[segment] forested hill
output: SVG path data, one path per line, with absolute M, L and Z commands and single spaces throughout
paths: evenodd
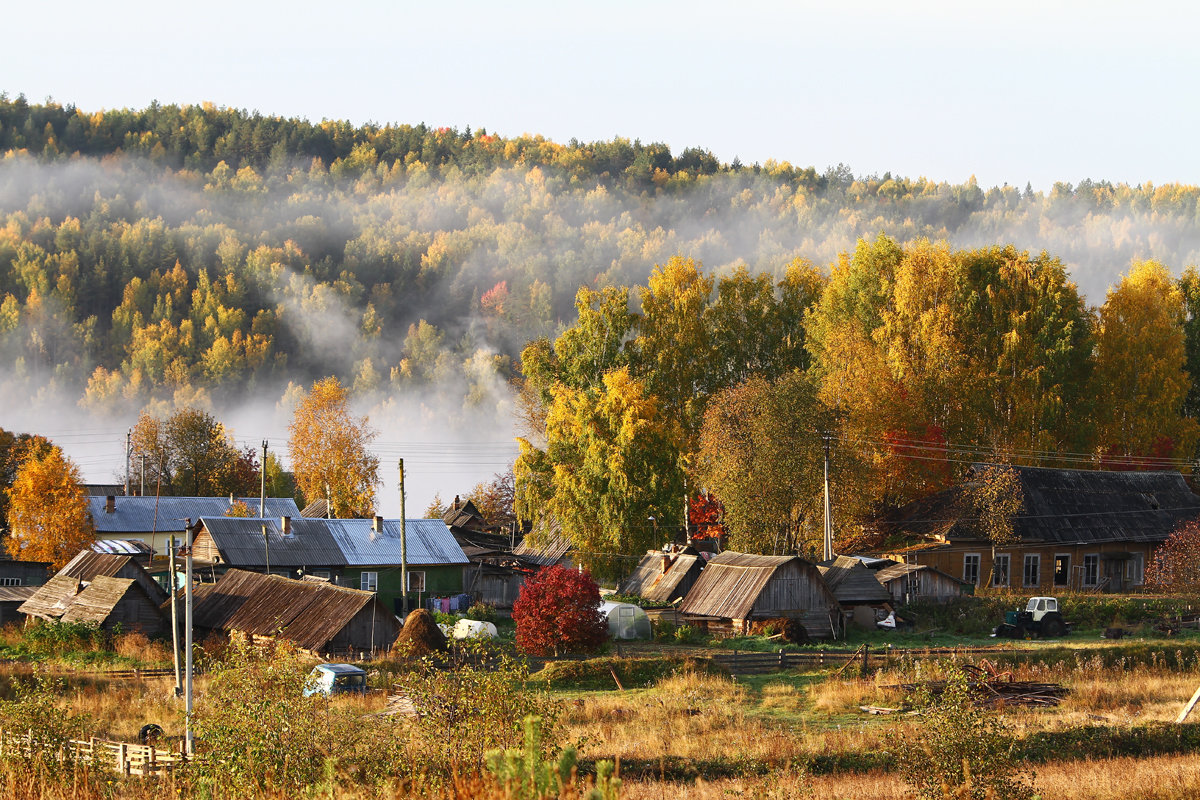
M 1057 185 L 1048 193 L 884 176 L 855 177 L 845 167 L 819 172 L 782 163 L 723 164 L 702 148 L 672 154 L 667 146 L 626 141 L 559 144 L 534 136 L 504 139 L 478 130 L 284 119 L 205 105 L 96 112 L 1 97 L 0 118 L 0 360 L 7 391 L 54 388 L 94 409 L 135 408 L 154 398 L 190 402 L 207 395 L 228 400 L 247 390 L 280 394 L 287 385 L 334 373 L 366 399 L 419 390 L 440 409 L 497 409 L 522 344 L 574 320 L 573 300 L 578 287 L 644 283 L 653 265 L 679 253 L 699 260 L 709 272 L 723 273 L 740 263 L 778 278 L 797 257 L 824 266 L 881 230 L 900 243 L 927 236 L 962 248 L 1004 243 L 1061 257 L 1093 304 L 1134 258 L 1155 258 L 1175 270 L 1200 259 L 1199 190 L 1192 186 Z

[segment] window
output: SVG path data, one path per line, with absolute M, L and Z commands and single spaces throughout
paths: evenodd
M 322 579 L 326 580 L 330 580 L 331 574 L 329 570 L 316 570 L 311 573 L 313 577 Z
M 963 581 L 972 585 L 978 585 L 979 581 L 980 563 L 980 554 L 965 554 L 963 564 Z
M 1126 563 L 1126 579 L 1130 585 L 1143 585 L 1145 566 L 1144 562 L 1145 556 L 1143 553 L 1133 553 L 1130 558 Z
M 992 587 L 1005 587 L 1009 585 L 1010 579 L 1010 572 L 1011 558 L 1010 554 L 998 554 L 994 556 L 993 564 Z
M 22 586 L 22 579 L 18 577 L 4 577 L 0 579 L 0 586 Z
M 360 590 L 374 592 L 378 590 L 378 573 L 373 571 L 363 571 L 360 577 Z
M 425 572 L 421 571 L 410 571 L 407 573 L 408 579 L 408 591 L 415 592 L 421 593 L 425 592 Z
M 1098 554 L 1086 554 L 1083 558 L 1083 574 L 1082 585 L 1086 587 L 1093 587 L 1097 585 L 1099 581 L 1099 563 L 1100 559 Z
M 1056 554 L 1054 557 L 1054 586 L 1065 587 L 1069 585 L 1070 573 L 1070 556 L 1066 554 Z
M 1038 587 L 1040 584 L 1040 554 L 1028 554 L 1024 556 L 1023 577 L 1023 586 L 1028 587 Z

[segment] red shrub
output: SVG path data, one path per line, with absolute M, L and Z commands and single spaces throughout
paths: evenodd
M 580 572 L 559 566 L 552 566 L 541 570 L 525 582 L 513 607 L 512 616 L 517 627 L 516 643 L 525 653 L 542 656 L 567 652 L 593 652 L 607 639 L 607 623 L 599 608 L 600 602 L 599 587 L 587 571 Z

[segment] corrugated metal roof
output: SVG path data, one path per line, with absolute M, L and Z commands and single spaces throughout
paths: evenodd
M 97 535 L 183 531 L 185 519 L 197 520 L 203 517 L 223 517 L 231 505 L 228 497 L 186 497 L 116 496 L 113 513 L 106 512 L 106 496 L 91 496 L 88 500 Z M 300 511 L 292 498 L 266 498 L 266 509 L 268 517 L 300 517 Z M 240 498 L 254 513 L 258 512 L 260 500 L 256 497 Z M 155 506 L 157 500 L 157 522 Z
M 841 604 L 864 604 L 889 602 L 892 596 L 876 576 L 875 572 L 866 568 L 859 559 L 847 556 L 838 556 L 830 565 L 818 567 L 826 583 Z
M 796 556 L 765 556 L 726 551 L 712 558 L 704 568 L 696 582 L 683 601 L 679 610 L 683 613 L 722 618 L 743 619 L 748 617 L 756 600 L 778 569 L 794 561 L 802 565 L 802 569 L 811 570 L 813 580 L 824 587 L 819 573 L 812 564 Z
M 349 566 L 395 565 L 401 563 L 401 531 L 400 520 L 384 520 L 383 530 L 377 533 L 372 530 L 374 521 L 369 519 L 338 519 L 327 521 L 329 531 Z M 467 564 L 469 560 L 443 520 L 439 519 L 406 519 L 405 524 L 405 535 L 407 547 L 407 563 L 416 566 Z
M 224 562 L 234 567 L 265 567 L 268 561 L 272 567 L 345 566 L 347 562 L 329 530 L 327 520 L 295 517 L 290 520 L 291 535 L 284 536 L 280 519 L 239 518 L 219 516 L 202 518 L 201 522 L 204 528 L 214 540 Z M 263 535 L 264 526 L 266 530 L 266 544 Z
M 548 520 L 542 519 L 512 552 L 522 560 L 538 566 L 551 566 L 563 559 L 572 550 L 572 545 L 563 533 L 557 520 Z
M 133 540 L 107 539 L 98 540 L 92 544 L 92 548 L 96 553 L 138 556 L 153 556 L 153 548 L 144 542 Z
M 239 630 L 249 635 L 278 636 L 292 641 L 305 650 L 320 651 L 344 629 L 363 608 L 374 602 L 378 607 L 377 625 L 390 627 L 398 636 L 399 626 L 393 615 L 379 604 L 373 593 L 317 582 L 302 581 L 233 569 L 229 571 L 215 584 L 202 585 L 194 590 L 194 621 L 199 627 L 223 630 Z

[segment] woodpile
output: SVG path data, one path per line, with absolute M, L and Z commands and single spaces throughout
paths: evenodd
M 1039 707 L 1051 707 L 1059 705 L 1069 690 L 1060 684 L 1014 680 L 1011 672 L 1000 672 L 985 658 L 980 666 L 964 665 L 961 670 L 968 676 L 968 688 L 979 704 L 994 707 L 1020 706 Z M 946 690 L 947 682 L 942 680 L 911 684 L 901 684 L 895 687 L 911 693 L 923 689 L 936 698 Z

